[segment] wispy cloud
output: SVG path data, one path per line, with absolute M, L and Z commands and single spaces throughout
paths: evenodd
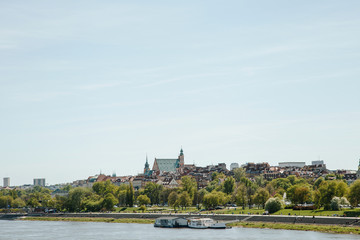
M 143 88 L 156 86 L 170 83 L 184 80 L 198 78 L 213 76 L 216 76 L 223 75 L 223 73 L 203 73 L 199 74 L 195 74 L 185 75 L 177 77 L 167 79 L 153 82 L 145 84 L 138 86 L 139 88 Z
M 5 50 L 16 49 L 17 47 L 17 45 L 13 44 L 0 43 L 0 50 Z
M 113 82 L 107 83 L 93 84 L 78 86 L 77 89 L 84 90 L 97 90 L 105 88 L 110 88 L 124 85 L 130 83 L 130 81 L 121 81 L 119 82 Z
M 14 95 L 14 98 L 23 102 L 41 102 L 46 101 L 50 99 L 62 96 L 67 96 L 72 94 L 72 92 L 70 91 L 55 91 L 53 92 L 48 92 L 32 94 L 20 94 Z

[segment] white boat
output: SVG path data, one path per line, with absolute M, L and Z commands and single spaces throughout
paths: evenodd
M 209 218 L 189 218 L 188 221 L 188 227 L 191 228 L 202 229 L 211 228 L 214 224 L 215 226 L 215 221 L 213 219 Z

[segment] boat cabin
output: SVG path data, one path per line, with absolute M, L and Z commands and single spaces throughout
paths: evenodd
M 202 229 L 209 228 L 213 225 L 215 224 L 214 220 L 210 218 L 189 218 L 188 221 L 188 227 L 193 228 L 197 228 Z

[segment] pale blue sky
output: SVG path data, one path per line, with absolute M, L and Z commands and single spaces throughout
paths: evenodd
M 99 172 L 121 175 L 136 174 L 143 170 L 146 152 L 152 167 L 154 157 L 177 157 L 182 145 L 184 149 L 186 163 L 194 163 L 201 166 L 223 162 L 227 163 L 266 162 L 276 166 L 280 161 L 304 161 L 308 163 L 321 157 L 330 169 L 356 169 L 360 155 L 360 13 L 360 1 L 176 1 L 0 1 L 0 178 L 10 177 L 12 185 L 31 183 L 33 178 L 43 177 L 51 184 L 82 179 Z

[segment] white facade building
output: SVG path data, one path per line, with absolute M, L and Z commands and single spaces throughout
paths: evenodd
M 239 164 L 237 163 L 231 163 L 230 166 L 230 171 L 232 171 L 234 169 L 239 168 Z
M 279 162 L 279 167 L 294 167 L 303 168 L 305 166 L 305 162 Z
M 322 160 L 315 160 L 317 161 L 312 161 L 312 165 L 323 165 L 324 163 L 324 161 Z

